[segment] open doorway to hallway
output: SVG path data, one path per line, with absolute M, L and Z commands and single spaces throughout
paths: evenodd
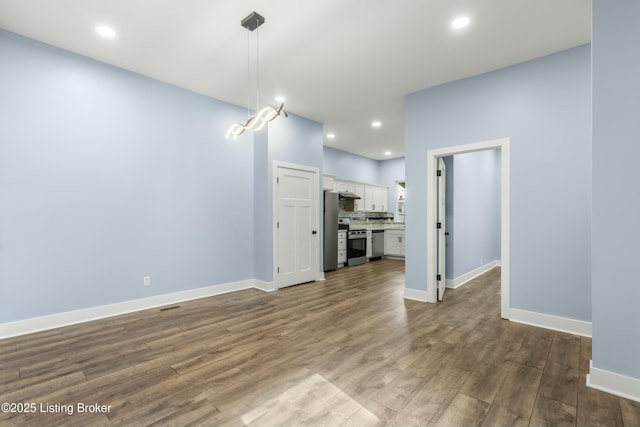
M 499 182 L 500 186 L 499 199 L 500 206 L 499 211 L 500 248 L 501 282 L 501 317 L 508 319 L 510 306 L 510 283 L 509 279 L 510 263 L 510 235 L 509 231 L 510 217 L 510 142 L 508 138 L 431 150 L 427 154 L 427 222 L 429 231 L 427 235 L 427 286 L 430 302 L 437 302 L 437 264 L 438 256 L 437 233 L 437 195 L 437 177 L 438 161 L 449 156 L 461 155 L 467 153 L 484 152 L 490 150 L 499 150 L 500 154 L 499 165 Z
M 449 156 L 442 158 L 446 166 L 444 179 L 446 183 L 446 221 L 445 219 L 446 264 L 444 277 L 446 288 L 455 289 L 499 265 L 501 252 L 500 243 L 500 162 L 501 150 L 493 149 Z

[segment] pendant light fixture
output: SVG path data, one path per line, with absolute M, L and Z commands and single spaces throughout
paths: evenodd
M 244 133 L 246 130 L 257 131 L 261 130 L 267 123 L 273 120 L 280 115 L 288 116 L 284 109 L 284 102 L 277 109 L 271 106 L 267 106 L 259 110 L 259 31 L 256 31 L 256 78 L 257 82 L 256 86 L 256 115 L 250 116 L 249 110 L 249 99 L 247 100 L 248 118 L 245 123 L 236 123 L 231 126 L 226 134 L 227 140 L 231 135 L 234 140 L 240 135 Z M 241 21 L 241 26 L 245 28 L 250 32 L 258 29 L 265 21 L 264 17 L 254 11 Z M 248 90 L 249 92 L 250 68 L 250 61 L 249 42 L 248 44 L 247 56 L 248 60 Z

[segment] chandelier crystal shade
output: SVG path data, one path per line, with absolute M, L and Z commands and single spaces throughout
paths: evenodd
M 253 116 L 249 116 L 245 123 L 235 123 L 229 129 L 226 134 L 226 138 L 233 137 L 234 141 L 240 135 L 249 130 L 256 132 L 260 130 L 269 122 L 281 115 L 288 116 L 284 109 L 284 102 L 277 109 L 271 106 L 266 106 L 258 111 L 259 89 L 259 83 L 256 89 L 256 109 L 257 113 Z M 262 25 L 266 19 L 254 11 L 241 21 L 241 26 L 252 32 Z M 256 48 L 256 73 L 259 78 L 259 52 Z M 259 36 L 256 35 L 257 45 L 259 45 Z M 248 49 L 248 58 L 250 53 Z

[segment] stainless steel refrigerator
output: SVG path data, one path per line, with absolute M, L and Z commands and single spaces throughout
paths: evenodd
M 339 197 L 338 193 L 328 191 L 324 191 L 324 261 L 324 266 L 323 271 L 337 270 L 338 242 L 338 223 Z

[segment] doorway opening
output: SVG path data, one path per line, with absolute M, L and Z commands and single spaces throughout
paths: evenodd
M 427 222 L 428 226 L 427 239 L 427 288 L 428 302 L 436 303 L 438 299 L 437 286 L 438 245 L 437 221 L 438 200 L 437 173 L 439 160 L 444 157 L 473 152 L 489 150 L 501 150 L 500 171 L 501 180 L 500 191 L 500 231 L 501 283 L 501 317 L 505 319 L 510 318 L 510 205 L 510 138 L 504 138 L 494 140 L 431 150 L 427 151 Z

